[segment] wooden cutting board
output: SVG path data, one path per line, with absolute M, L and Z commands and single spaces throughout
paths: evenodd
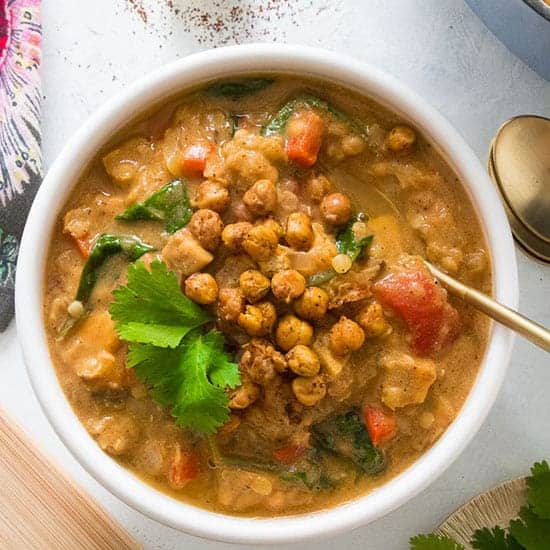
M 42 550 L 46 549 L 65 550 L 123 550 L 140 548 L 117 522 L 112 519 L 98 503 L 58 469 L 54 463 L 37 449 L 20 428 L 0 409 L 0 548 L 14 550 Z

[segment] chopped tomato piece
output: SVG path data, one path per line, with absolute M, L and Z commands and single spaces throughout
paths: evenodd
M 372 444 L 376 446 L 395 437 L 397 426 L 395 416 L 392 414 L 388 414 L 381 410 L 380 408 L 372 406 L 366 406 L 363 415 Z
M 274 451 L 273 455 L 276 460 L 281 463 L 286 464 L 291 464 L 297 461 L 300 456 L 303 455 L 307 448 L 302 446 L 294 445 L 291 444 L 284 447 L 278 449 Z
M 185 487 L 188 483 L 196 478 L 199 473 L 199 469 L 198 458 L 196 454 L 192 452 L 182 451 L 180 447 L 178 446 L 173 460 L 168 471 L 168 480 L 171 486 L 177 489 Z
M 182 172 L 189 177 L 197 177 L 202 175 L 206 166 L 206 162 L 208 157 L 215 147 L 211 143 L 197 143 L 189 146 L 183 151 L 182 164 Z
M 375 297 L 386 307 L 390 307 L 405 322 L 413 337 L 412 346 L 413 351 L 420 355 L 438 351 L 454 341 L 460 332 L 460 321 L 458 311 L 447 302 L 447 292 L 437 284 L 428 272 L 419 268 L 391 273 L 372 286 Z
M 306 110 L 296 114 L 288 121 L 286 132 L 286 152 L 290 160 L 303 167 L 311 167 L 316 163 L 318 154 L 321 146 L 324 129 L 324 121 L 320 115 L 310 110 Z
M 79 251 L 84 258 L 88 258 L 91 251 L 93 238 L 87 235 L 86 236 L 79 238 L 74 237 L 74 240 Z

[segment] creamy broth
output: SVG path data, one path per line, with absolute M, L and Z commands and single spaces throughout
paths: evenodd
M 463 303 L 445 294 L 428 274 L 418 257 L 425 257 L 467 284 L 491 293 L 491 266 L 479 220 L 462 184 L 430 144 L 406 122 L 374 102 L 337 85 L 274 74 L 273 83 L 237 99 L 202 90 L 191 91 L 134 123 L 107 145 L 87 169 L 60 215 L 50 245 L 44 291 L 44 315 L 51 353 L 61 385 L 80 420 L 104 451 L 151 485 L 175 498 L 223 513 L 257 516 L 289 515 L 328 508 L 361 495 L 391 479 L 429 449 L 458 414 L 477 375 L 488 339 L 488 321 Z M 155 249 L 137 261 L 161 260 L 176 273 L 184 293 L 211 313 L 240 369 L 241 386 L 228 391 L 230 419 L 211 436 L 176 424 L 169 408 L 158 405 L 127 363 L 128 344 L 120 340 L 108 311 L 114 289 L 126 283 L 127 254 L 112 255 L 97 270 L 97 280 L 85 305 L 75 299 L 83 267 L 100 234 L 135 236 Z M 115 216 L 176 180 L 184 182 L 194 213 L 187 226 L 168 233 L 162 221 L 117 221 Z M 298 98 L 284 127 L 262 136 L 284 104 Z M 336 247 L 347 227 L 356 243 L 369 236 L 355 256 Z

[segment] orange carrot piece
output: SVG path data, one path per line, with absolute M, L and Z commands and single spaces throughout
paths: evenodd
M 76 245 L 79 251 L 84 258 L 88 258 L 91 251 L 93 238 L 88 235 L 80 238 L 73 237 Z
M 167 477 L 170 484 L 174 488 L 179 489 L 184 487 L 198 476 L 199 470 L 198 458 L 196 454 L 192 452 L 182 451 L 178 444 L 174 458 L 169 468 Z
M 183 151 L 182 164 L 182 172 L 189 177 L 197 177 L 202 175 L 206 166 L 207 159 L 215 147 L 211 144 L 202 142 L 203 143 L 197 143 L 189 146 Z
M 286 152 L 289 159 L 300 166 L 307 168 L 313 166 L 316 162 L 321 145 L 324 132 L 324 122 L 321 116 L 313 111 L 307 110 L 296 114 L 288 121 L 286 132 Z
M 276 450 L 273 453 L 274 459 L 283 464 L 291 464 L 297 461 L 300 456 L 303 455 L 306 450 L 306 447 L 291 444 Z
M 395 416 L 391 414 L 387 414 L 379 408 L 372 406 L 366 406 L 364 412 L 364 420 L 372 443 L 376 446 L 391 439 L 395 436 L 397 428 Z

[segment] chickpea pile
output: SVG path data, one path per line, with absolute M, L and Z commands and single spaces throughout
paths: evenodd
M 325 320 L 329 309 L 329 294 L 319 286 L 308 286 L 303 274 L 288 266 L 269 272 L 261 267 L 283 249 L 303 253 L 311 250 L 315 239 L 312 220 L 308 210 L 291 212 L 282 219 L 276 219 L 279 193 L 276 183 L 268 179 L 259 179 L 248 187 L 238 202 L 231 203 L 231 193 L 221 183 L 207 180 L 198 186 L 195 198 L 196 209 L 187 228 L 201 246 L 213 255 L 246 256 L 255 267 L 242 271 L 232 286 L 219 286 L 215 276 L 206 272 L 193 273 L 183 281 L 182 288 L 187 297 L 201 305 L 214 306 L 219 322 L 235 326 L 250 339 L 243 347 L 240 365 L 242 384 L 230 394 L 230 409 L 239 410 L 247 408 L 262 396 L 262 387 L 272 382 L 276 375 L 288 380 L 297 401 L 303 406 L 313 407 L 326 396 L 329 373 L 324 371 L 322 361 L 314 349 L 315 325 Z M 333 325 L 326 339 L 331 353 L 337 357 L 344 357 L 362 347 L 366 336 L 380 335 L 389 329 L 380 310 L 372 308 L 360 314 L 359 323 L 342 315 Z M 324 176 L 315 174 L 302 183 L 303 191 L 318 209 L 320 218 L 329 232 L 334 233 L 352 218 L 352 206 L 349 197 L 334 190 L 332 183 Z M 224 225 L 222 217 L 231 204 L 239 204 L 234 210 L 238 220 Z

